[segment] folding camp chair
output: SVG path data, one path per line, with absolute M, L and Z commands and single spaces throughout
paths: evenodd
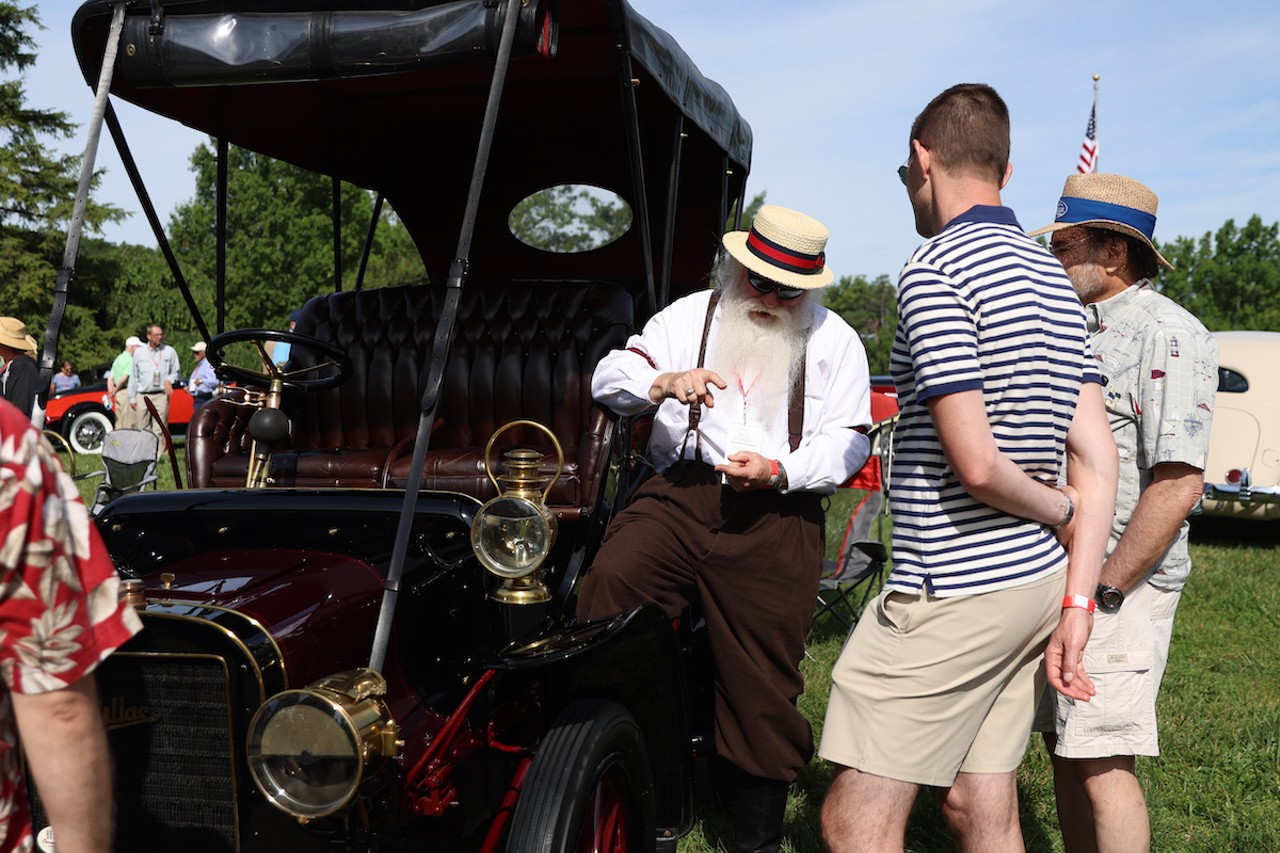
M 104 481 L 98 485 L 91 514 L 95 516 L 110 502 L 123 495 L 143 490 L 149 486 L 153 488 L 158 478 L 157 463 L 159 440 L 157 435 L 147 430 L 131 429 L 118 429 L 110 432 L 105 436 L 102 447 L 103 470 L 92 475 L 101 475 Z
M 875 523 L 881 519 L 884 501 L 881 457 L 873 455 L 850 486 L 867 491 L 850 516 L 837 558 L 824 562 L 824 575 L 820 580 L 815 620 L 829 612 L 842 623 L 847 631 L 851 629 L 869 600 L 881 584 L 888 555 L 879 535 L 883 525 Z
M 888 553 L 883 541 L 887 471 L 891 461 L 892 433 L 897 421 L 897 401 L 884 395 L 872 393 L 872 415 L 875 423 L 869 433 L 871 452 L 865 466 L 844 486 L 866 490 L 866 494 L 852 512 L 836 559 L 825 561 L 823 576 L 820 581 L 814 620 L 829 612 L 850 631 L 870 599 L 881 586 Z

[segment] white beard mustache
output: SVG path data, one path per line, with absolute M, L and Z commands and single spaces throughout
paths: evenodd
M 707 365 L 728 383 L 731 397 L 736 392 L 744 396 L 756 421 L 765 426 L 775 423 L 788 409 L 791 390 L 803 366 L 813 310 L 807 299 L 793 309 L 767 307 L 743 291 L 750 286 L 743 280 L 739 286 L 726 287 L 721 299 L 721 313 L 709 348 Z M 760 312 L 775 318 L 769 322 L 754 315 Z

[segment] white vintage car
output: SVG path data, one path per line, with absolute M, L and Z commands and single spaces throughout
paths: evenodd
M 1276 371 L 1280 357 L 1280 332 L 1260 331 L 1228 331 L 1213 333 L 1219 345 L 1220 379 L 1205 473 L 1203 512 L 1207 515 L 1254 519 L 1280 519 L 1280 374 Z

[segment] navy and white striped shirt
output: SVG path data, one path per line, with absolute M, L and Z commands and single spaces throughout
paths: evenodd
M 982 390 L 989 422 L 998 448 L 1032 477 L 1056 486 L 1065 452 L 1065 441 L 1082 383 L 1101 381 L 1089 344 L 1084 311 L 1061 266 L 1048 251 L 1024 234 L 1011 209 L 976 205 L 918 248 L 900 274 L 898 292 L 899 321 L 891 361 L 901 413 L 895 432 L 890 497 L 893 520 L 893 571 L 886 584 L 892 589 L 915 593 L 924 585 L 938 597 L 988 592 L 1033 582 L 1066 567 L 1067 555 L 1046 526 L 992 508 L 968 495 L 947 462 L 925 403 L 929 398 L 974 389 Z

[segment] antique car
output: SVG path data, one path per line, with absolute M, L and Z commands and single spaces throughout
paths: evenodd
M 49 398 L 45 413 L 44 427 L 61 435 L 75 452 L 83 454 L 101 454 L 102 443 L 107 433 L 114 428 L 116 421 L 113 405 L 105 384 L 100 383 L 81 387 Z M 170 432 L 175 435 L 184 435 L 194 410 L 194 401 L 183 385 L 175 388 L 171 398 L 168 421 Z
M 614 513 L 642 481 L 646 418 L 618 418 L 592 402 L 588 384 L 596 361 L 673 298 L 704 287 L 731 212 L 741 219 L 752 136 L 724 89 L 704 77 L 677 43 L 621 0 L 386 0 L 376 6 L 324 0 L 89 0 L 78 9 L 71 29 L 84 79 L 97 91 L 111 138 L 129 164 L 127 135 L 109 104 L 118 98 L 211 135 L 221 151 L 237 145 L 362 188 L 376 196 L 370 240 L 383 202 L 391 205 L 420 250 L 431 284 L 365 289 L 361 280 L 304 304 L 294 332 L 210 329 L 193 313 L 214 365 L 240 387 L 197 411 L 187 433 L 188 490 L 126 496 L 108 505 L 97 522 L 145 630 L 100 666 L 98 680 L 117 771 L 118 851 L 670 851 L 693 824 L 695 762 L 713 746 L 704 653 L 695 619 L 670 620 L 654 606 L 589 624 L 574 619 L 575 591 Z M 612 191 L 631 209 L 631 226 L 613 242 L 580 254 L 543 252 L 514 238 L 508 213 L 531 194 L 567 184 Z M 271 340 L 291 343 L 283 369 L 264 355 Z M 153 211 L 148 216 L 163 251 L 166 237 Z
M 1202 511 L 1204 515 L 1263 520 L 1280 519 L 1280 381 L 1268 366 L 1280 356 L 1280 332 L 1260 331 L 1225 331 L 1213 333 L 1219 347 L 1219 382 L 1206 469 Z

